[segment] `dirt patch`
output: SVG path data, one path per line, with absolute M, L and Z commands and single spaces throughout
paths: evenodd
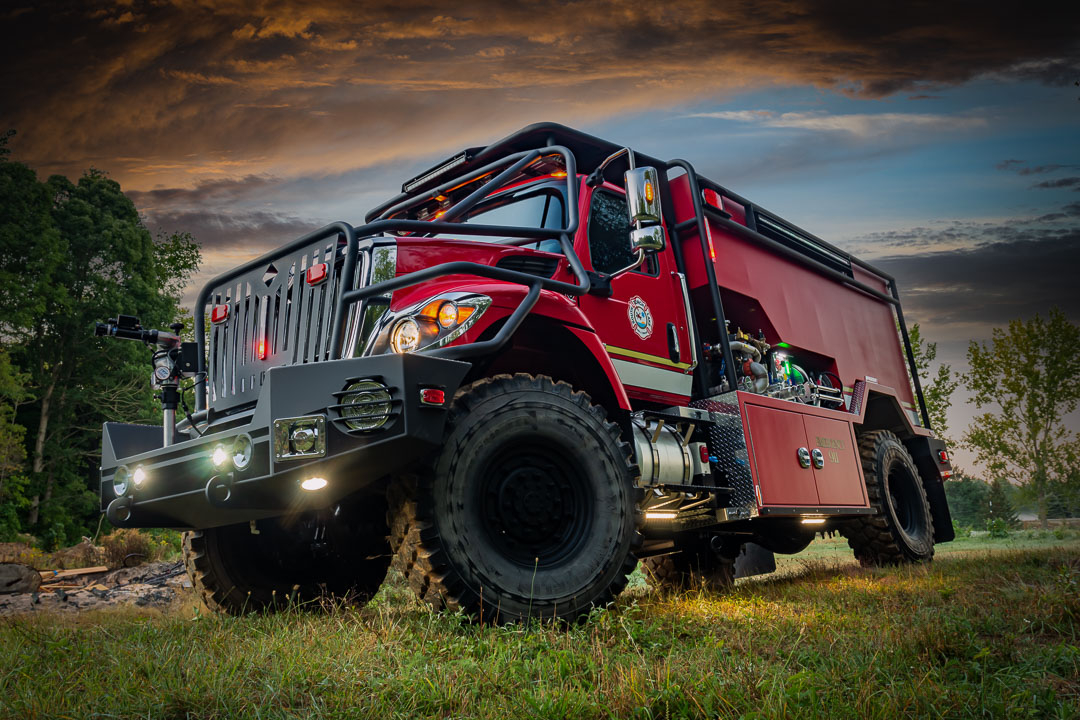
M 123 605 L 127 606 L 164 608 L 170 605 L 185 593 L 191 586 L 182 561 L 150 564 L 72 578 L 73 587 L 56 589 L 50 592 L 44 591 L 0 595 L 0 616 L 42 612 L 75 612 Z

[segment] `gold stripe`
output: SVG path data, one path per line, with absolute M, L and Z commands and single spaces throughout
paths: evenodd
M 686 363 L 676 363 L 666 358 L 661 357 L 633 350 L 621 348 L 605 344 L 604 346 L 607 351 L 612 354 L 616 354 L 637 359 L 646 360 L 658 364 L 681 370 L 685 370 L 690 368 L 692 364 Z
M 842 390 L 846 393 L 850 393 L 854 392 L 854 388 L 852 387 L 843 386 Z

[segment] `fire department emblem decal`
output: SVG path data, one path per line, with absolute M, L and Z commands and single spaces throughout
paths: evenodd
M 637 335 L 642 339 L 646 339 L 650 337 L 653 331 L 653 320 L 651 312 L 647 304 L 638 296 L 633 296 L 628 303 L 628 317 L 632 328 Z

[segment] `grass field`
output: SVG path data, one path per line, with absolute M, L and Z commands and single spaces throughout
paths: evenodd
M 1024 533 L 1005 539 L 967 539 L 940 546 L 933 565 L 884 570 L 861 570 L 838 539 L 821 540 L 799 556 L 784 559 L 776 576 L 743 580 L 732 593 L 662 596 L 636 581 L 615 606 L 572 628 L 473 626 L 454 616 L 432 614 L 392 582 L 365 608 L 238 618 L 207 616 L 193 601 L 174 612 L 102 611 L 71 617 L 28 617 L 0 622 L 0 713 L 7 717 L 423 717 L 570 718 L 793 717 L 810 718 L 983 717 L 1034 718 L 1080 717 L 1080 537 Z

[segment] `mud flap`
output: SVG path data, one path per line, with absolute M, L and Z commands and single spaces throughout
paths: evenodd
M 754 543 L 745 543 L 735 561 L 734 574 L 735 579 L 771 573 L 776 570 L 774 552 Z

